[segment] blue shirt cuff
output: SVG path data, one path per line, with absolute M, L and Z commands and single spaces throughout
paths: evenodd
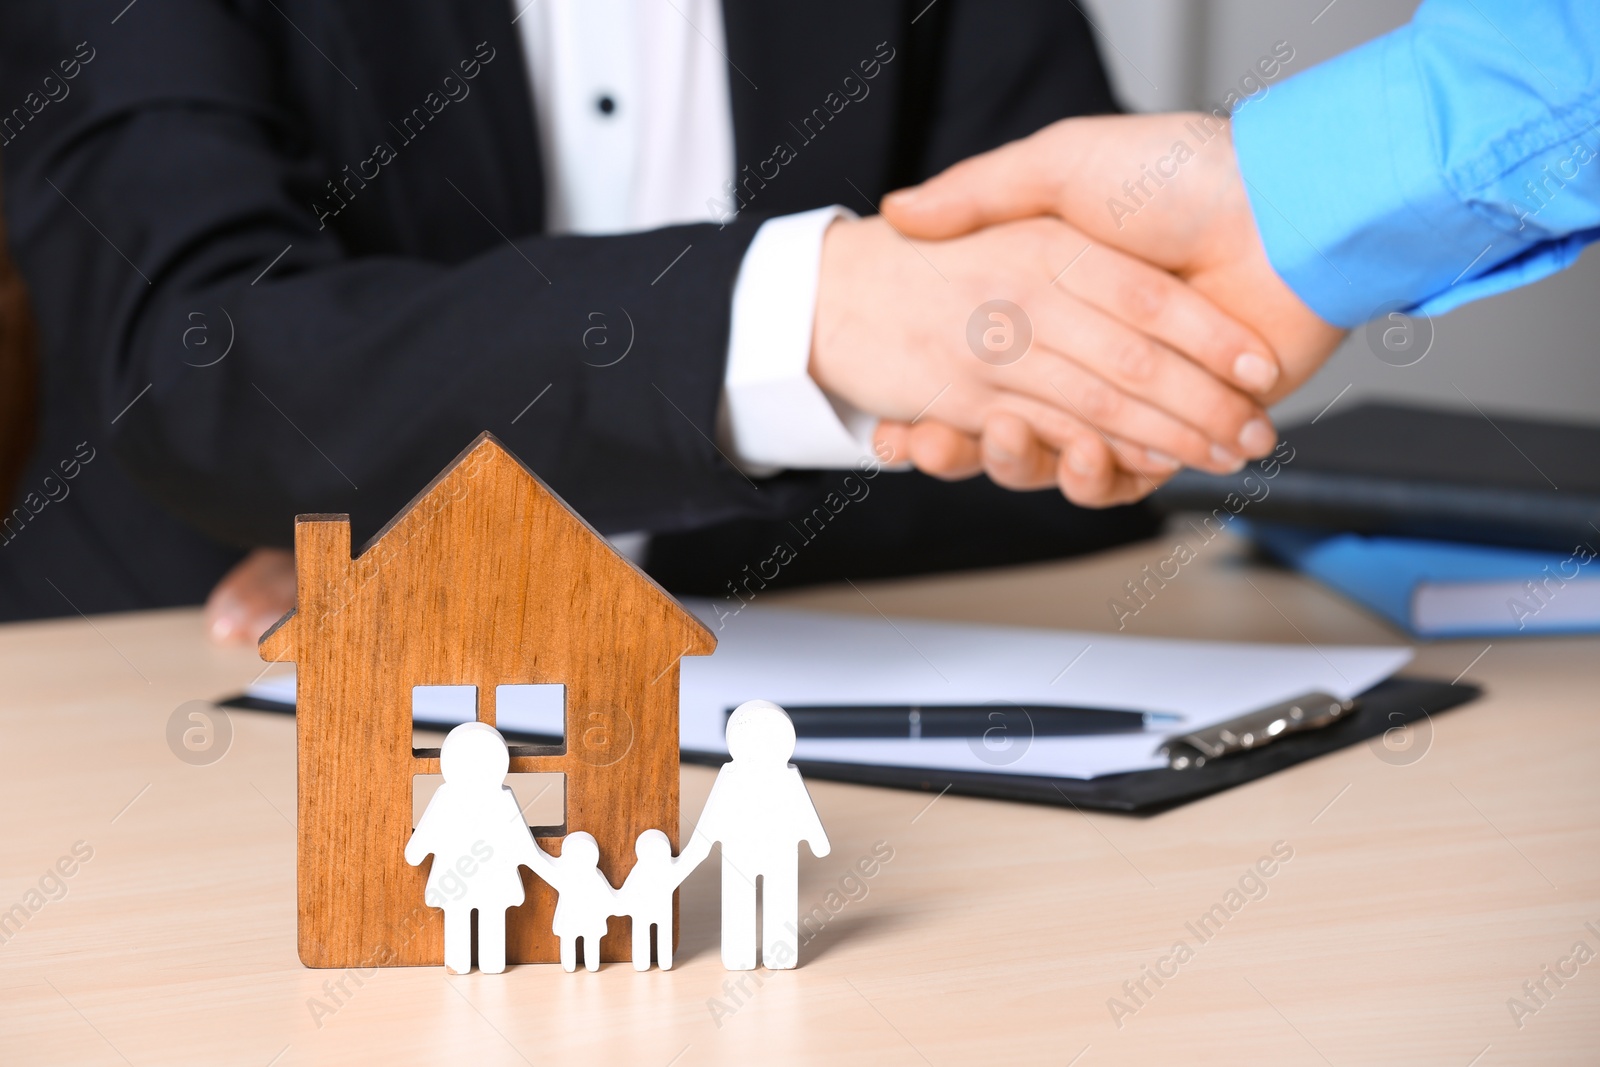
M 1468 206 L 1446 181 L 1435 142 L 1426 89 L 1413 54 L 1413 28 L 1408 25 L 1290 79 L 1242 105 L 1233 120 L 1234 143 L 1259 232 L 1272 265 L 1294 291 L 1324 320 L 1348 328 L 1390 309 L 1420 309 L 1433 315 L 1478 298 L 1524 284 L 1570 265 L 1585 241 L 1574 238 L 1540 244 L 1505 228 Z

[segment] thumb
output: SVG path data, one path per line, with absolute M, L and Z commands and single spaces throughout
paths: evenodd
M 893 420 L 882 419 L 878 422 L 873 435 L 873 446 L 875 453 L 889 463 L 899 463 L 909 458 L 911 449 L 911 426 L 905 423 Z
M 880 209 L 888 221 L 911 238 L 938 239 L 959 236 L 996 223 L 1053 212 L 1057 184 L 1044 165 L 1044 156 L 1023 139 L 958 163 L 920 185 L 893 192 L 884 197 Z

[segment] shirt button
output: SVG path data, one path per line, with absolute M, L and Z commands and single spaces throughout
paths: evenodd
M 601 94 L 596 101 L 596 106 L 600 113 L 607 116 L 611 115 L 616 110 L 617 104 L 613 97 L 608 94 Z

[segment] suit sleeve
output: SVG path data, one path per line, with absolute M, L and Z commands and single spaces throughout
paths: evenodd
M 308 208 L 330 168 L 314 157 L 267 45 L 224 4 L 175 0 L 128 16 L 81 44 L 67 19 L 80 5 L 18 4 L 0 23 L 0 89 L 19 100 L 63 58 L 78 58 L 68 89 L 5 147 L 12 242 L 35 299 L 44 351 L 66 396 L 45 401 L 79 403 L 111 452 L 147 493 L 212 537 L 240 544 L 287 544 L 296 512 L 348 512 L 365 532 L 387 520 L 479 431 L 491 429 L 599 529 L 669 531 L 745 515 L 777 514 L 808 476 L 784 475 L 755 486 L 714 444 L 734 279 L 760 218 L 611 237 L 497 235 L 482 253 L 451 264 L 401 255 L 352 255 Z M 438 195 L 474 200 L 470 170 Z M 586 330 L 604 324 L 606 348 L 585 347 Z

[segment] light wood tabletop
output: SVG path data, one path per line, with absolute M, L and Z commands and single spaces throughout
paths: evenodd
M 0 626 L 3 847 L 0 864 L 0 1060 L 7 1064 L 289 1065 L 320 1063 L 856 1064 L 1391 1064 L 1461 1066 L 1600 1063 L 1600 639 L 1448 641 L 1422 646 L 1409 674 L 1482 683 L 1486 697 L 1437 717 L 1391 748 L 1365 743 L 1150 819 L 818 782 L 810 783 L 834 850 L 820 861 L 802 852 L 801 908 L 832 904 L 795 971 L 727 973 L 717 957 L 717 868 L 708 862 L 684 886 L 678 966 L 639 974 L 625 963 L 570 975 L 549 964 L 451 978 L 438 968 L 343 972 L 304 969 L 295 956 L 294 722 L 283 715 L 232 711 L 226 755 L 209 763 L 184 763 L 168 744 L 169 721 L 184 703 L 235 693 L 263 670 L 253 651 L 208 645 L 197 609 Z M 766 596 L 763 602 L 850 612 L 1115 630 L 1107 600 L 1172 549 L 1160 539 L 1080 561 Z M 1401 636 L 1308 580 L 1248 563 L 1235 544 L 1219 539 L 1169 583 L 1123 632 L 1316 644 L 1400 642 Z M 685 824 L 699 811 L 714 772 L 682 768 Z M 1195 930 L 1221 903 L 1227 918 Z M 849 876 L 869 856 L 873 877 Z

